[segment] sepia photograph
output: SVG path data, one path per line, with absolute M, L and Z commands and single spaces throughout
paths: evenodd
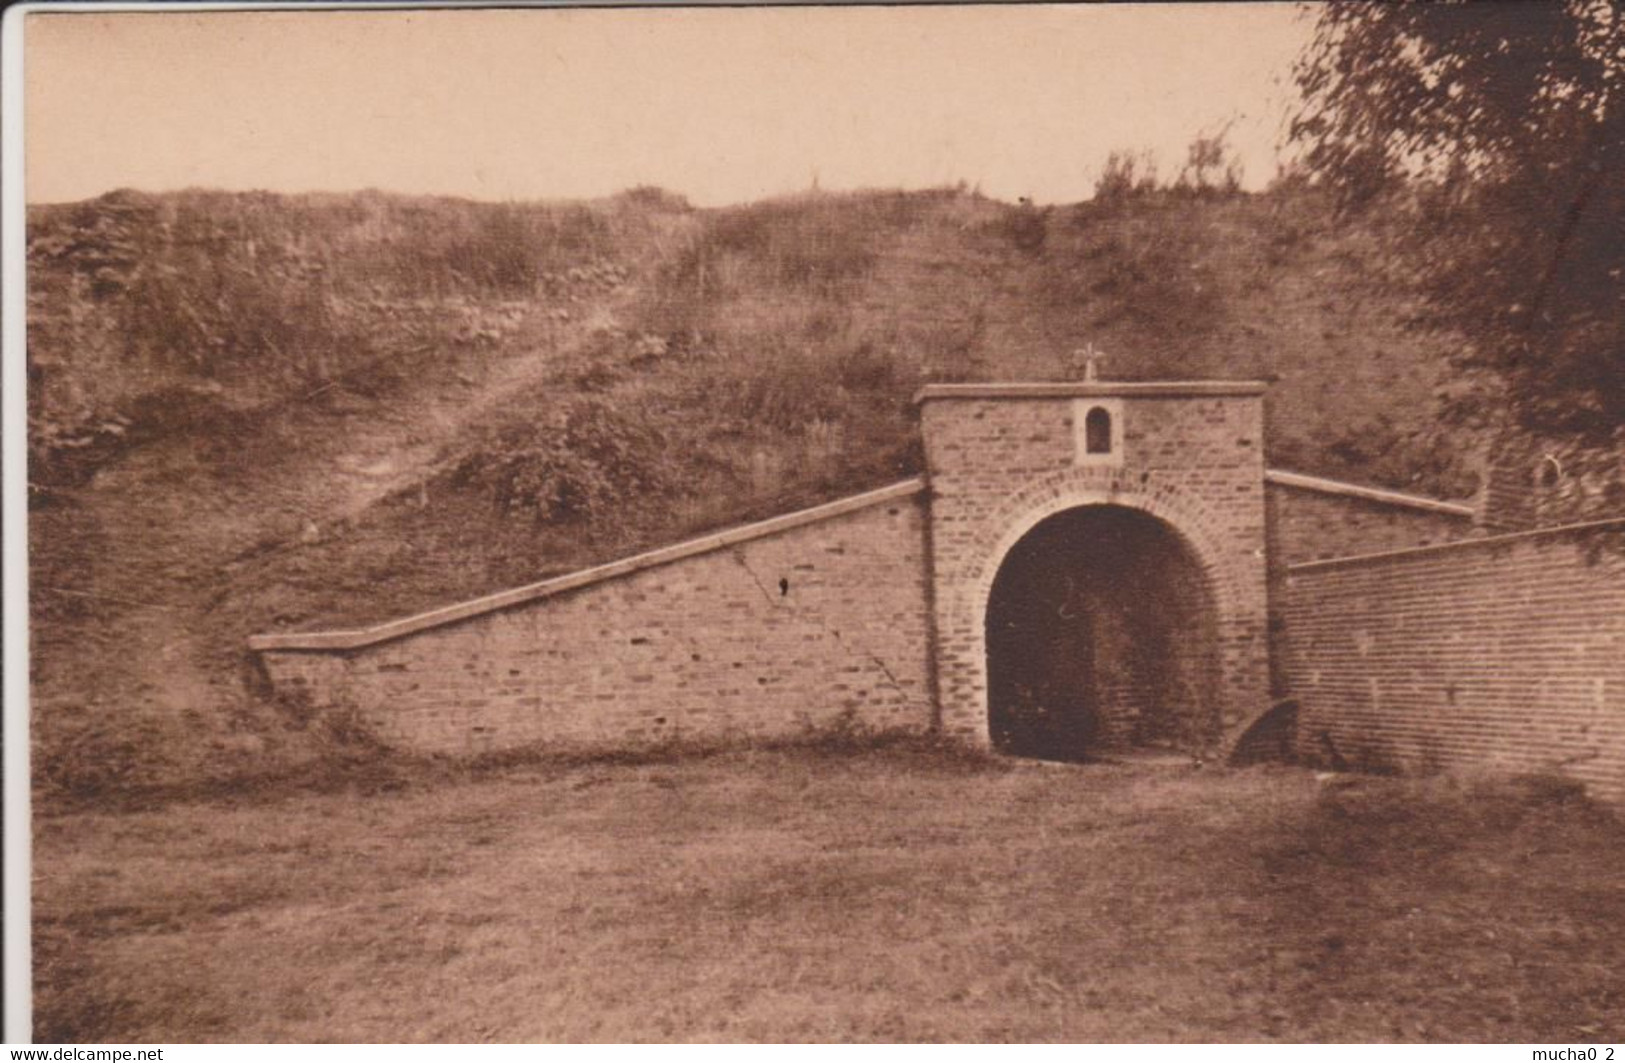
M 13 1044 L 716 1043 L 1500 1044 L 1602 1061 L 1625 1039 L 1625 696 L 1625 13 L 1611 0 L 340 7 L 26 4 L 5 12 L 6 1031 Z

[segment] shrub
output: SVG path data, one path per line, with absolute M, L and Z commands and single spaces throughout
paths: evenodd
M 1008 208 L 995 224 L 996 231 L 1016 248 L 1024 253 L 1036 255 L 1044 249 L 1047 238 L 1049 208 L 1039 209 L 1023 196 L 1017 206 Z
M 720 395 L 720 407 L 727 418 L 792 433 L 813 422 L 836 422 L 846 420 L 863 404 L 877 400 L 886 404 L 906 391 L 907 383 L 901 379 L 896 361 L 867 340 L 833 346 L 787 342 L 774 344 L 745 371 L 730 375 Z
M 622 191 L 616 198 L 621 202 L 633 207 L 659 213 L 690 213 L 695 209 L 685 196 L 654 185 L 639 185 Z
M 1215 133 L 1197 136 L 1188 147 L 1186 164 L 1181 170 L 1176 186 L 1180 190 L 1200 196 L 1217 195 L 1231 196 L 1240 193 L 1242 165 L 1228 144 L 1228 125 Z
M 1158 186 L 1158 169 L 1154 156 L 1149 152 L 1112 151 L 1108 156 L 1094 187 L 1094 199 L 1105 202 L 1146 195 L 1156 191 Z
M 451 471 L 454 482 L 481 487 L 504 513 L 546 523 L 599 518 L 636 496 L 659 493 L 666 487 L 668 459 L 662 438 L 644 419 L 597 399 L 581 399 L 545 424 L 519 423 L 505 426 L 459 462 Z

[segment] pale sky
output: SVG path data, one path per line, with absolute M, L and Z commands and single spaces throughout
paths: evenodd
M 32 14 L 25 24 L 26 194 L 30 203 L 84 199 L 121 186 L 156 191 L 192 186 L 281 191 L 380 189 L 490 199 L 600 196 L 639 184 L 659 184 L 708 207 L 809 188 L 926 187 L 964 180 L 1001 199 L 1070 202 L 1088 197 L 1102 160 L 1113 149 L 1151 149 L 1171 175 L 1193 137 L 1225 126 L 1255 189 L 1274 175 L 1293 59 L 1308 40 L 1311 22 L 1287 3 L 677 9 L 340 11 Z

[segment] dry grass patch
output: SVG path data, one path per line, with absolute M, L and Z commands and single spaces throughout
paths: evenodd
M 1486 1040 L 1619 1039 L 1625 979 L 1608 950 L 1625 913 L 1625 830 L 1569 791 L 1459 780 L 1362 779 L 1330 788 L 1302 771 L 1057 766 L 957 757 L 904 744 L 864 753 L 759 751 L 640 765 L 521 765 L 480 779 L 415 783 L 384 793 L 294 794 L 281 799 L 191 804 L 144 812 L 63 814 L 38 821 L 36 839 L 37 1037 L 59 1041 L 232 1040 Z

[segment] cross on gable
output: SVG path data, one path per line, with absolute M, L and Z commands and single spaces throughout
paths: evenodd
M 1083 381 L 1090 382 L 1098 380 L 1098 363 L 1108 360 L 1108 355 L 1098 350 L 1091 341 L 1082 348 L 1076 349 L 1073 353 L 1075 366 L 1081 364 L 1084 372 Z

